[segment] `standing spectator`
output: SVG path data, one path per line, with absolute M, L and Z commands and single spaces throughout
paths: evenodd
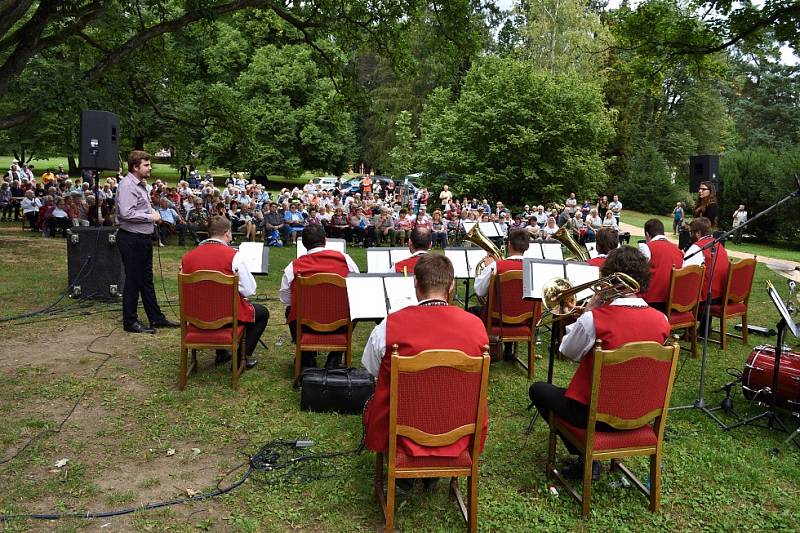
M 736 227 L 740 226 L 747 221 L 748 214 L 745 208 L 744 204 L 740 204 L 738 208 L 733 215 L 733 226 Z M 733 241 L 736 244 L 741 244 L 742 238 L 743 228 L 735 230 Z
M 678 229 L 682 227 L 684 221 L 685 215 L 683 207 L 682 202 L 677 202 L 676 206 L 673 211 L 673 235 L 677 235 Z
M 449 190 L 449 185 L 444 185 L 442 190 L 439 196 L 440 204 L 444 210 L 448 205 L 452 199 L 453 195 Z
M 609 204 L 609 208 L 612 212 L 618 227 L 620 222 L 620 216 L 622 208 L 622 204 L 620 200 L 619 201 L 619 196 L 615 194 L 611 203 Z
M 20 181 L 12 179 L 10 189 L 12 199 L 11 200 L 11 205 L 13 210 L 14 216 L 14 221 L 17 222 L 20 220 L 20 212 L 21 200 L 24 195 L 24 191 L 21 186 Z
M 11 218 L 11 214 L 13 209 L 12 202 L 12 196 L 10 187 L 8 182 L 3 182 L 0 186 L 0 210 L 2 210 L 2 221 L 9 221 Z
M 577 210 L 577 200 L 575 192 L 571 192 L 569 198 L 566 199 L 565 203 L 565 207 L 569 209 L 569 214 L 574 214 Z
M 592 208 L 592 206 L 591 202 L 589 198 L 586 198 L 582 204 L 580 209 L 583 216 L 584 220 L 588 217 Z
M 601 219 L 605 219 L 606 212 L 608 211 L 609 205 L 607 196 L 603 196 L 598 199 L 597 208 L 598 212 Z
M 185 164 L 185 163 L 181 165 L 180 170 L 180 180 L 184 182 L 187 178 L 187 176 L 188 170 Z
M 27 190 L 21 202 L 21 206 L 24 218 L 28 221 L 31 231 L 35 232 L 38 230 L 37 221 L 38 212 L 42 205 L 40 200 L 35 197 L 33 190 Z
M 698 200 L 694 210 L 694 218 L 704 217 L 708 219 L 711 225 L 711 230 L 717 229 L 718 220 L 718 207 L 714 185 L 709 181 L 702 181 L 699 187 L 698 194 Z

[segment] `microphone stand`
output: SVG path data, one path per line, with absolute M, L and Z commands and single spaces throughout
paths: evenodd
M 718 237 L 714 238 L 684 259 L 688 259 L 709 249 L 711 254 L 711 262 L 709 279 L 704 310 L 704 334 L 698 395 L 692 404 L 673 407 L 668 410 L 673 411 L 692 409 L 697 409 L 706 414 L 725 430 L 729 427 L 712 412 L 722 408 L 718 407 L 711 409 L 707 408 L 704 396 L 705 390 L 705 373 L 707 360 L 708 340 L 710 331 L 712 288 L 715 266 L 717 258 L 717 245 L 726 239 L 732 234 L 768 214 L 791 199 L 800 197 L 800 176 L 795 174 L 796 189 L 785 197 L 752 217 L 743 223 L 738 225 L 723 233 Z

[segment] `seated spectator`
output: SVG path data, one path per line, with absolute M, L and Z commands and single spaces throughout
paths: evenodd
M 203 206 L 202 201 L 199 197 L 195 197 L 192 208 L 187 215 L 187 228 L 192 236 L 196 244 L 201 243 L 197 232 L 206 232 L 210 215 L 208 211 Z
M 67 230 L 72 227 L 72 222 L 66 210 L 65 200 L 62 198 L 57 198 L 54 209 L 53 209 L 46 218 L 45 221 L 46 226 L 49 230 L 51 237 L 55 237 L 57 229 L 61 229 L 63 238 L 67 238 Z
M 596 257 L 589 260 L 588 264 L 595 266 L 602 267 L 604 264 L 607 256 L 611 251 L 619 246 L 618 233 L 613 227 L 603 227 L 597 232 L 596 239 L 596 250 L 598 254 Z
M 377 246 L 380 246 L 383 242 L 388 241 L 391 246 L 395 246 L 396 234 L 394 227 L 394 222 L 390 214 L 390 210 L 387 208 L 383 208 L 373 221 L 375 240 Z
M 550 216 L 545 227 L 543 228 L 542 232 L 543 238 L 547 239 L 551 239 L 553 234 L 557 232 L 559 228 L 556 224 L 556 220 L 554 216 Z
M 282 246 L 284 241 L 288 241 L 287 225 L 284 220 L 284 218 L 278 211 L 278 204 L 270 201 L 267 213 L 264 213 L 264 238 L 266 243 L 270 246 Z
M 613 212 L 609 209 L 606 214 L 602 222 L 602 227 L 609 227 L 618 230 L 618 226 L 616 218 L 614 216 Z
M 100 216 L 98 219 L 98 210 L 96 204 L 96 198 L 92 195 L 86 196 L 87 210 L 87 215 L 90 226 L 108 226 L 112 225 L 112 222 L 109 205 L 105 202 L 101 202 Z
M 448 236 L 447 225 L 442 219 L 442 212 L 438 209 L 434 211 L 432 220 L 430 226 L 433 246 L 439 245 L 444 250 L 447 246 Z
M 0 186 L 0 210 L 2 210 L 2 221 L 10 221 L 13 209 L 12 202 L 12 196 L 10 186 L 8 182 L 3 182 Z
M 410 235 L 413 224 L 413 219 L 406 208 L 401 208 L 399 212 L 397 221 L 395 223 L 395 228 L 397 239 L 397 243 L 401 246 L 405 245 L 408 239 L 410 239 Z
M 343 238 L 349 242 L 350 238 L 350 231 L 348 217 L 345 215 L 342 207 L 336 207 L 326 232 L 326 234 L 332 238 Z
M 24 218 L 27 220 L 29 226 L 33 232 L 38 231 L 37 221 L 39 210 L 42 205 L 40 200 L 35 197 L 33 190 L 30 189 L 26 191 L 21 203 Z
M 305 220 L 302 214 L 298 209 L 300 205 L 296 202 L 292 202 L 289 207 L 289 209 L 284 215 L 284 222 L 286 223 L 288 235 L 292 245 L 296 243 L 298 235 L 302 233 L 305 226 Z
M 185 246 L 185 237 L 187 226 L 184 219 L 180 216 L 174 208 L 170 206 L 167 198 L 161 198 L 157 210 L 161 218 L 157 223 L 158 234 L 159 238 L 159 246 L 164 246 L 167 244 L 169 233 L 177 233 L 179 238 L 179 246 Z
M 88 216 L 87 215 L 87 207 L 84 198 L 77 192 L 72 192 L 68 198 L 67 203 L 68 212 L 73 226 L 89 226 Z

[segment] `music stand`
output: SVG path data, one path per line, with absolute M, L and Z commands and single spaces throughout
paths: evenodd
M 798 432 L 792 433 L 778 415 L 776 408 L 778 394 L 781 357 L 786 328 L 796 337 L 798 336 L 798 328 L 785 304 L 781 299 L 771 282 L 767 281 L 767 291 L 781 318 L 776 326 L 777 332 L 776 344 L 774 352 L 775 363 L 774 364 L 772 384 L 769 388 L 770 400 L 768 408 L 763 412 L 740 421 L 725 428 L 726 431 L 746 425 L 753 425 L 757 427 L 766 427 L 754 423 L 766 417 L 767 421 L 767 428 L 772 430 L 775 422 L 784 431 L 790 435 L 786 442 L 791 440 L 800 448 L 800 443 L 793 439 Z
M 265 246 L 263 242 L 241 242 L 238 247 L 239 253 L 243 258 L 251 274 L 256 275 L 268 275 L 269 271 L 269 258 L 270 250 L 268 246 Z

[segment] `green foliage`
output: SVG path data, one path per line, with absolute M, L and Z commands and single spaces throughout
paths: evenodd
M 396 128 L 395 136 L 397 142 L 390 152 L 390 157 L 391 165 L 389 168 L 390 174 L 399 177 L 405 176 L 412 173 L 415 169 L 414 136 L 411 127 L 411 112 L 404 111 L 399 114 L 395 124 Z
M 723 226 L 730 227 L 732 214 L 739 204 L 744 204 L 750 216 L 766 208 L 796 189 L 794 177 L 800 165 L 800 149 L 775 151 L 764 148 L 757 148 L 725 153 L 721 159 L 720 166 L 720 174 L 723 185 L 720 209 L 720 220 Z M 747 232 L 763 238 L 785 240 L 789 242 L 797 242 L 800 237 L 800 213 L 795 200 L 785 207 L 779 209 L 748 226 Z
M 417 144 L 420 169 L 433 176 L 445 173 L 460 179 L 459 190 L 473 194 L 492 192 L 492 196 L 500 198 L 517 198 L 521 192 L 542 200 L 561 199 L 566 192 L 574 190 L 593 195 L 607 182 L 604 164 L 600 154 L 612 134 L 610 116 L 603 103 L 598 85 L 570 75 L 549 76 L 533 69 L 529 63 L 516 60 L 487 57 L 473 65 L 458 96 L 442 88 L 433 93 L 423 114 L 420 139 Z
M 665 215 L 670 213 L 678 200 L 678 192 L 676 187 L 672 182 L 671 173 L 664 159 L 656 147 L 650 143 L 646 143 L 638 148 L 630 164 L 629 170 L 624 179 L 619 180 L 609 189 L 620 195 L 625 207 L 635 210 Z

